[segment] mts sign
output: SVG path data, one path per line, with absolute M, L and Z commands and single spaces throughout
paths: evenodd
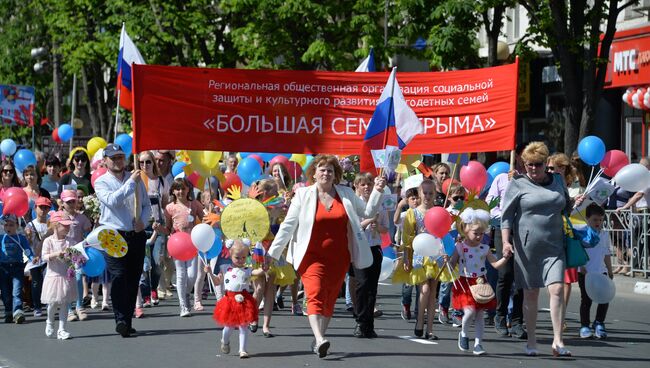
M 619 51 L 614 53 L 614 72 L 619 73 L 621 72 L 638 71 L 639 67 L 637 61 L 638 54 L 638 50 L 634 49 Z

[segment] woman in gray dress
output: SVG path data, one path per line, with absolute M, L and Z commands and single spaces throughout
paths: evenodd
M 549 152 L 545 144 L 540 142 L 532 142 L 526 147 L 521 155 L 525 165 L 525 175 L 514 175 L 504 195 L 502 206 L 502 219 L 503 255 L 514 252 L 515 258 L 515 283 L 524 290 L 524 314 L 528 335 L 526 350 L 526 355 L 533 356 L 538 354 L 537 346 L 536 331 L 539 289 L 546 286 L 550 299 L 550 311 L 553 330 L 552 352 L 554 356 L 571 356 L 571 352 L 564 347 L 562 335 L 562 320 L 564 304 L 563 287 L 565 264 L 563 221 L 562 215 L 570 212 L 573 204 L 561 175 L 547 174 L 545 165 Z

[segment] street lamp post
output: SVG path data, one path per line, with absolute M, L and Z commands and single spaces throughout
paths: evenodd
M 55 51 L 51 56 L 52 62 L 53 84 L 53 116 L 55 128 L 58 128 L 61 120 L 61 106 L 60 83 L 61 78 L 60 61 L 60 57 Z M 31 57 L 35 59 L 40 59 L 48 55 L 48 50 L 45 46 L 31 49 Z M 38 73 L 44 72 L 48 65 L 48 60 L 40 60 L 35 63 L 33 67 L 34 71 Z

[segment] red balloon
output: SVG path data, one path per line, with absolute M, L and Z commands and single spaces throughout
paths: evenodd
M 13 214 L 19 217 L 24 216 L 28 212 L 29 208 L 29 201 L 27 193 L 23 189 L 19 187 L 11 187 L 6 190 L 3 197 L 3 215 Z
M 462 185 L 469 191 L 479 193 L 483 188 L 487 182 L 488 178 L 487 172 L 484 166 L 480 162 L 476 161 L 470 161 L 467 165 L 462 167 L 460 171 L 460 177 Z
M 188 261 L 196 257 L 198 253 L 197 248 L 193 245 L 190 234 L 185 232 L 176 232 L 169 237 L 167 244 L 169 255 L 176 259 L 180 261 Z
M 446 196 L 449 190 L 449 186 L 455 184 L 461 184 L 458 180 L 450 178 L 447 178 L 449 179 L 444 180 L 441 187 L 442 189 L 442 194 L 444 194 Z
M 648 108 L 644 103 L 644 96 L 646 92 L 647 89 L 645 88 L 639 88 L 641 89 L 637 90 L 636 99 L 639 106 L 641 110 L 647 110 Z
M 287 170 L 294 181 L 302 175 L 302 170 L 301 165 L 297 163 L 290 160 L 286 166 Z
M 259 163 L 261 168 L 264 168 L 264 161 L 261 156 L 260 156 L 256 154 L 251 154 L 247 156 L 247 158 L 249 157 L 255 159 Z
M 600 165 L 606 175 L 610 177 L 614 177 L 619 170 L 625 166 L 629 164 L 629 160 L 625 152 L 618 150 L 611 150 L 605 153 L 604 159 L 600 162 Z
M 634 89 L 628 94 L 627 99 L 627 101 L 626 101 L 629 106 L 633 107 L 633 97 L 636 92 L 636 89 Z
M 58 133 L 58 128 L 55 128 L 52 133 L 52 137 L 55 142 L 58 143 L 62 143 L 62 141 L 59 136 Z
M 237 186 L 241 189 L 243 187 L 242 182 L 238 175 L 234 173 L 230 172 L 224 174 L 225 178 L 224 182 L 220 183 L 220 186 L 224 193 L 228 194 L 228 188 L 232 187 L 233 186 Z
M 283 164 L 286 167 L 284 168 L 288 168 L 289 159 L 285 156 L 281 155 L 277 155 L 270 161 L 269 162 L 269 166 L 272 167 L 277 163 Z
M 105 174 L 108 170 L 108 169 L 104 167 L 100 167 L 92 172 L 91 179 L 91 184 L 93 188 L 95 186 L 95 182 L 97 179 L 98 178 Z
M 199 177 L 200 179 L 200 175 L 198 172 L 194 171 L 194 172 L 185 178 L 196 188 L 198 188 L 198 183 Z M 199 189 L 203 189 L 201 188 L 199 188 Z
M 450 230 L 453 220 L 451 214 L 442 207 L 434 207 L 426 211 L 424 222 L 426 228 L 429 233 L 439 238 L 443 238 Z

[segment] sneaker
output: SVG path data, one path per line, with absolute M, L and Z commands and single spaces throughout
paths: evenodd
M 143 308 L 139 307 L 137 307 L 135 308 L 135 312 L 134 314 L 135 318 L 142 318 L 144 316 L 144 312 Z
M 438 319 L 439 323 L 444 325 L 449 323 L 449 320 L 448 309 L 441 307 L 440 308 L 438 315 Z
M 74 311 L 69 311 L 67 319 L 68 323 L 69 322 L 77 321 L 78 319 L 78 318 Z
M 78 308 L 76 311 L 77 316 L 80 321 L 85 321 L 88 317 L 87 313 L 86 312 L 85 308 Z
M 87 295 L 83 297 L 82 303 L 82 307 L 84 307 L 85 308 L 90 306 L 91 301 L 92 297 L 89 295 Z
M 50 321 L 46 321 L 45 334 L 48 338 L 52 338 L 54 335 L 54 330 L 53 325 Z
M 90 306 L 92 309 L 96 309 L 99 305 L 99 304 L 95 298 L 93 297 L 91 300 Z
M 296 316 L 300 316 L 303 315 L 303 310 L 300 304 L 299 303 L 295 303 L 294 305 L 293 303 L 291 310 L 292 314 Z
M 158 290 L 157 293 L 156 298 L 160 300 L 165 300 L 166 298 L 166 292 L 164 291 Z
M 220 348 L 221 352 L 224 354 L 229 354 L 230 352 L 230 348 L 229 344 L 224 344 L 222 341 Z
M 204 309 L 204 307 L 200 301 L 195 301 L 193 308 L 196 311 L 203 311 Z
M 109 305 L 107 303 L 103 303 L 101 308 L 103 312 L 104 311 L 109 311 L 110 309 Z
M 180 317 L 190 317 L 191 315 L 189 309 L 185 308 L 181 308 Z
M 593 335 L 592 330 L 587 326 L 582 326 L 579 333 L 580 338 L 585 338 L 583 339 L 591 338 Z
M 285 307 L 283 297 L 282 295 L 277 295 L 276 299 L 275 301 L 278 309 L 284 309 Z
M 606 339 L 607 337 L 607 332 L 603 323 L 596 321 L 593 324 L 594 334 L 596 338 L 601 339 Z
M 486 354 L 486 352 L 483 348 L 481 344 L 478 344 L 474 346 L 473 353 L 475 355 L 482 355 Z
M 62 340 L 66 340 L 71 338 L 71 337 L 70 333 L 62 329 L 59 329 L 57 335 L 57 339 Z
M 36 308 L 35 310 L 34 308 L 34 314 L 33 312 L 34 317 L 41 317 L 42 315 L 42 310 L 40 308 Z
M 462 332 L 459 332 L 458 337 L 458 346 L 460 350 L 465 352 L 470 351 L 469 344 L 469 338 L 467 337 L 462 337 Z
M 151 299 L 150 297 L 146 297 L 144 298 L 143 307 L 146 308 L 151 308 L 152 306 Z
M 240 359 L 245 359 L 249 358 L 249 354 L 245 351 L 241 351 L 240 353 L 239 351 L 239 355 Z
M 353 312 L 354 308 L 355 307 L 351 304 L 346 304 L 346 311 L 351 312 Z
M 495 328 L 496 333 L 500 336 L 505 337 L 510 335 L 510 333 L 507 326 L 507 322 L 506 318 L 498 315 L 494 317 L 495 321 L 494 320 Z
M 154 289 L 151 293 L 151 301 L 154 306 L 158 305 L 159 303 L 158 292 L 155 290 Z
M 13 321 L 17 324 L 21 324 L 25 321 L 25 317 L 23 311 L 19 309 L 13 313 Z
M 527 333 L 524 329 L 522 325 L 519 323 L 515 324 L 514 323 L 510 329 L 510 331 L 511 337 L 523 340 L 527 339 Z
M 401 316 L 402 319 L 406 321 L 411 319 L 410 303 L 405 305 L 402 305 Z
M 462 316 L 456 315 L 452 315 L 452 326 L 458 328 L 462 327 Z

